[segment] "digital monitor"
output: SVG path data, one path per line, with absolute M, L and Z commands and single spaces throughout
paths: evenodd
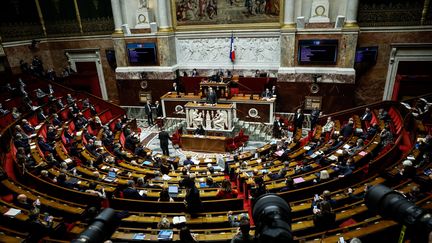
M 129 63 L 132 65 L 157 65 L 156 44 L 154 43 L 128 43 L 126 47 L 127 49 L 129 59 Z
M 355 59 L 355 62 L 358 63 L 376 63 L 378 52 L 378 46 L 371 46 L 369 47 L 361 47 L 357 48 Z
M 332 39 L 326 39 L 322 40 L 299 40 L 298 49 L 298 60 L 299 64 L 336 64 L 337 60 L 338 46 L 338 40 Z
M 111 171 L 109 172 L 108 173 L 108 177 L 115 178 L 116 177 L 116 173 L 112 171 Z
M 178 192 L 178 187 L 176 186 L 169 186 L 168 189 L 168 193 L 171 194 L 177 194 Z

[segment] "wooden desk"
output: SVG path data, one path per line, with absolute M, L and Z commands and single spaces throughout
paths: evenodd
M 276 100 L 275 98 L 269 99 L 261 99 L 258 94 L 253 95 L 251 100 L 251 94 L 239 94 L 230 98 L 219 98 L 217 102 L 219 104 L 233 104 L 236 110 L 234 118 L 238 118 L 241 120 L 251 122 L 262 122 L 270 124 L 274 123 L 274 112 Z M 176 93 L 169 92 L 161 97 L 161 102 L 163 110 L 163 116 L 170 118 L 186 118 L 185 105 L 189 102 L 205 102 L 205 99 L 202 99 L 200 95 L 180 93 L 178 97 Z
M 197 136 L 185 134 L 186 135 L 181 135 L 180 140 L 182 149 L 187 150 L 201 152 L 226 152 L 226 146 L 225 146 L 227 138 L 226 137 L 214 136 Z

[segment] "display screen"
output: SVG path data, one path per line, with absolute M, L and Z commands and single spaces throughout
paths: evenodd
M 156 44 L 154 43 L 128 43 L 127 46 L 128 55 L 129 59 L 129 63 L 132 65 L 155 65 L 157 64 L 156 51 Z
M 338 40 L 331 40 L 327 39 L 325 40 L 299 40 L 298 53 L 298 58 L 299 64 L 336 64 L 337 60 Z
M 357 63 L 363 63 L 361 62 L 368 63 L 376 63 L 377 56 L 378 52 L 378 46 L 373 46 L 369 47 L 359 47 L 356 52 L 355 61 Z

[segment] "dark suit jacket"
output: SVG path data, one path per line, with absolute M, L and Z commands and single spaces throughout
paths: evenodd
M 144 199 L 144 197 L 139 194 L 138 190 L 134 188 L 129 187 L 123 190 L 123 197 L 129 199 Z
M 299 117 L 297 112 L 296 114 L 295 112 L 294 117 L 294 126 L 296 127 L 300 127 L 301 129 L 304 119 L 304 114 L 302 113 L 301 112 Z
M 361 118 L 363 121 L 371 121 L 372 117 L 372 116 L 371 112 L 367 112 L 369 113 L 364 113 Z
M 146 115 L 151 116 L 152 114 L 152 105 L 150 104 L 146 104 L 144 107 Z
M 215 92 L 214 91 L 212 92 L 210 94 L 210 91 L 207 95 L 206 102 L 209 104 L 216 104 L 217 102 L 217 96 Z
M 162 107 L 159 103 L 159 105 L 155 106 L 156 112 L 157 117 L 162 117 L 163 115 Z
M 342 134 L 344 138 L 351 136 L 354 130 L 353 125 L 348 124 L 346 125 L 342 128 Z
M 161 131 L 159 134 L 158 138 L 159 138 L 161 146 L 162 145 L 168 145 L 170 138 L 169 134 L 165 131 Z

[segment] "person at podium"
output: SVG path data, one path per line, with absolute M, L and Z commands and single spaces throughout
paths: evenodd
M 196 135 L 200 135 L 204 136 L 205 135 L 205 131 L 202 125 L 198 125 L 197 129 L 195 130 L 193 134 Z
M 264 99 L 268 99 L 272 98 L 272 93 L 267 87 L 266 89 L 262 94 L 262 98 Z
M 208 104 L 215 105 L 217 102 L 217 95 L 215 91 L 214 91 L 212 87 L 209 87 L 206 98 L 206 103 Z

